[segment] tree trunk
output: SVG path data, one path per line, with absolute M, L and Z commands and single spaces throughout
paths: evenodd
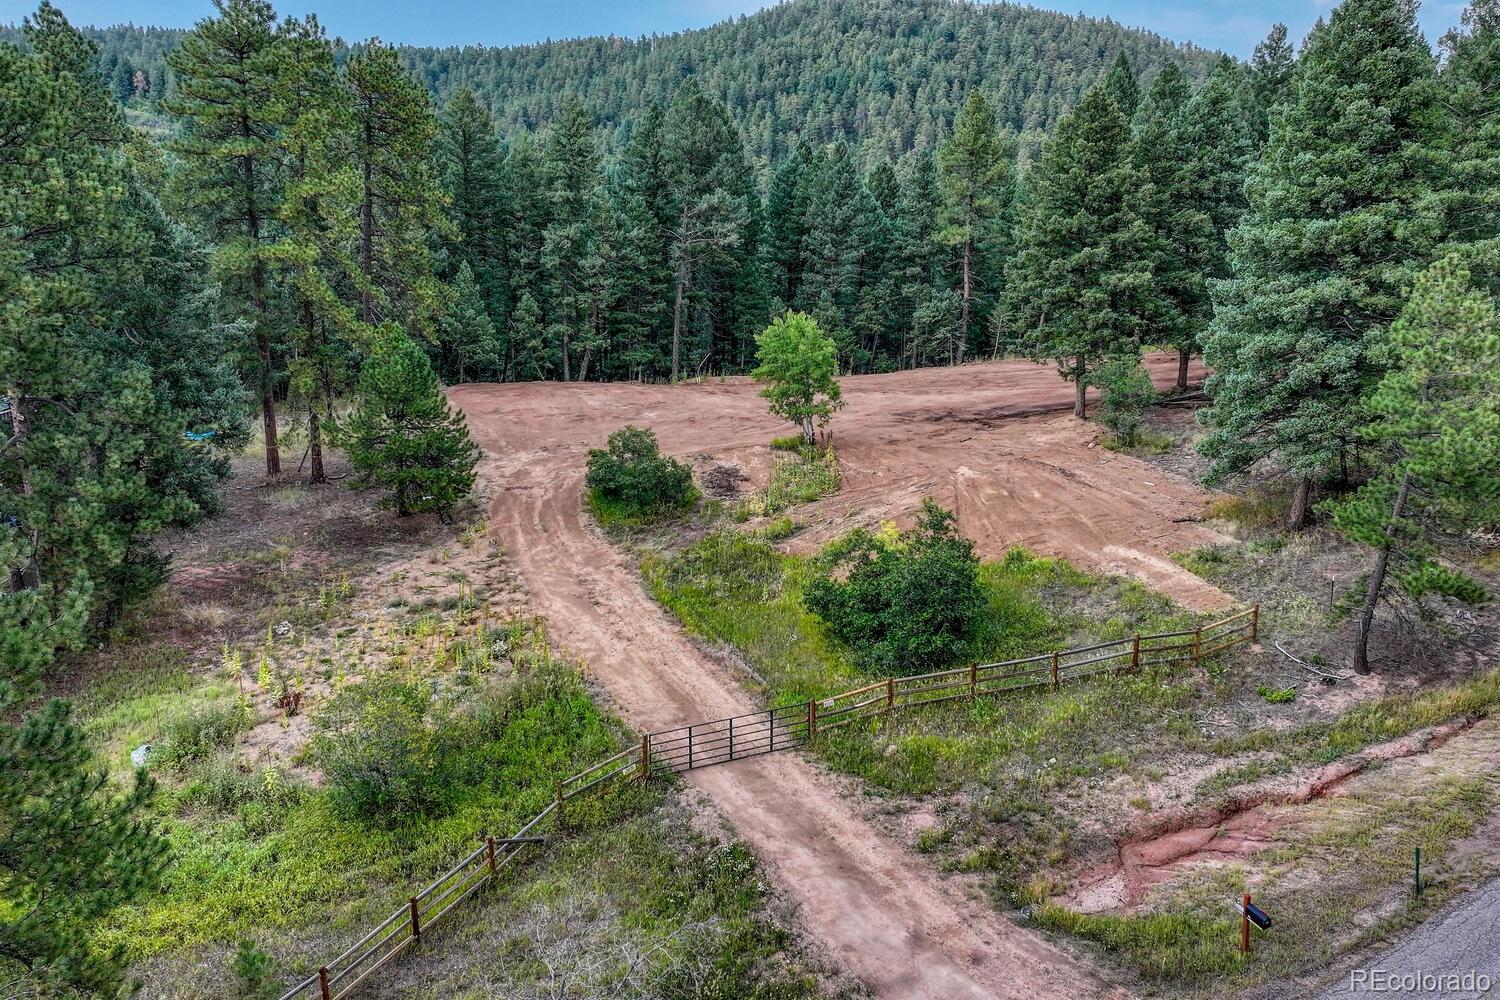
M 1295 485 L 1286 525 L 1288 531 L 1300 531 L 1306 526 L 1309 509 L 1311 482 L 1310 478 L 1306 476 L 1301 476 Z
M 1354 667 L 1357 674 L 1369 674 L 1368 644 L 1378 602 L 1388 570 L 1390 553 L 1398 532 L 1398 527 L 1409 493 L 1412 475 L 1408 470 L 1403 476 L 1385 533 L 1385 540 L 1377 551 L 1376 560 L 1369 579 L 1366 596 L 1359 619 L 1355 650 Z
M 320 484 L 327 481 L 324 465 L 322 448 L 320 419 L 318 414 L 314 408 L 309 407 L 309 418 L 308 422 L 309 436 L 310 472 L 309 483 L 314 484 Z
M 962 268 L 961 334 L 960 342 L 958 346 L 956 363 L 962 363 L 970 331 L 970 324 L 972 289 L 972 241 L 966 240 L 963 247 Z
M 687 283 L 685 269 L 680 263 L 677 270 L 676 293 L 673 318 L 672 349 L 672 383 L 676 383 L 679 377 L 680 369 L 680 345 Z
M 816 444 L 815 430 L 812 415 L 805 415 L 802 420 L 803 428 L 803 435 L 806 442 L 810 446 Z
M 275 410 L 271 347 L 265 328 L 269 319 L 264 270 L 258 256 L 260 236 L 260 218 L 256 207 L 254 161 L 251 156 L 241 157 L 241 172 L 246 188 L 246 224 L 252 253 L 257 255 L 251 267 L 251 276 L 257 356 L 260 364 L 260 387 L 265 445 L 266 475 L 279 475 L 280 469 L 277 418 Z M 242 135 L 247 139 L 250 135 L 249 127 L 242 114 Z
M 569 343 L 566 323 L 562 328 L 561 354 L 562 368 L 562 381 L 565 382 L 571 381 L 569 355 Z
M 577 381 L 582 382 L 586 381 L 586 375 L 591 359 L 592 347 L 586 347 L 582 357 L 577 379 Z
M 1185 391 L 1188 386 L 1188 375 L 1191 352 L 1189 347 L 1181 346 L 1179 350 L 1177 382 L 1176 386 L 1179 391 Z
M 1086 412 L 1086 366 L 1085 359 L 1081 356 L 1075 357 L 1074 368 L 1075 394 L 1074 416 L 1080 419 L 1087 419 Z
M 41 583 L 37 555 L 38 531 L 32 530 L 30 538 L 31 543 L 27 563 L 11 575 L 10 590 L 17 591 L 37 587 Z M 27 434 L 26 418 L 22 411 L 22 396 L 18 390 L 12 389 L 10 397 L 11 437 L 13 447 L 21 447 Z M 25 465 L 18 462 L 20 475 L 20 491 L 23 496 L 31 496 L 33 491 Z

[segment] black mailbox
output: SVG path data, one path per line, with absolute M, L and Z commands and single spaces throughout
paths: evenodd
M 1245 905 L 1236 903 L 1236 909 L 1258 928 L 1264 931 L 1272 926 L 1272 919 L 1254 904 Z

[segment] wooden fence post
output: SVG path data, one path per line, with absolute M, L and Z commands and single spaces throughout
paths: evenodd
M 1059 687 L 1060 682 L 1059 677 L 1059 668 L 1060 652 L 1054 651 L 1052 655 L 1051 674 L 1052 687 L 1055 689 Z
M 693 769 L 693 726 L 690 724 L 687 728 L 687 769 Z
M 734 717 L 728 718 L 728 760 L 734 761 Z
M 886 709 L 887 713 L 893 711 L 894 707 L 895 689 L 894 678 L 889 678 L 886 685 Z
M 643 733 L 641 739 L 640 762 L 640 780 L 644 782 L 648 780 L 650 775 L 650 767 L 649 734 Z
M 322 1000 L 331 1000 L 331 995 L 328 971 L 326 967 L 320 967 L 318 975 Z
M 1132 649 L 1132 659 L 1131 668 L 1133 672 L 1140 670 L 1141 636 L 1138 632 L 1133 638 Z
M 969 688 L 970 699 L 973 700 L 977 697 L 977 662 L 970 665 Z
M 565 828 L 565 799 L 562 780 L 557 780 L 555 784 L 556 821 L 559 829 Z
M 1252 607 L 1251 618 L 1251 636 L 1250 640 L 1252 644 L 1258 642 L 1258 620 L 1260 607 L 1259 602 Z
M 1193 666 L 1196 668 L 1201 666 L 1201 656 L 1200 652 L 1201 648 L 1202 627 L 1200 624 L 1194 632 L 1192 648 L 1192 656 Z
M 419 903 L 417 897 L 414 896 L 409 898 L 409 907 L 411 931 L 413 939 L 420 940 L 421 928 L 419 910 Z
M 810 741 L 816 734 L 817 707 L 817 703 L 816 699 L 810 699 L 807 704 L 807 719 L 808 737 Z
M 491 877 L 497 876 L 497 866 L 495 840 L 493 836 L 487 836 L 487 845 L 488 865 Z

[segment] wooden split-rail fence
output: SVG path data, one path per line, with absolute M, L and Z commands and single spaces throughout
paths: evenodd
M 546 822 L 560 823 L 568 801 L 612 785 L 750 758 L 802 746 L 822 733 L 909 707 L 996 695 L 1031 688 L 1056 688 L 1064 683 L 1107 674 L 1132 673 L 1146 668 L 1188 663 L 1195 665 L 1236 645 L 1258 641 L 1259 605 L 1221 620 L 1190 630 L 1134 636 L 1080 648 L 882 681 L 820 699 L 642 735 L 640 743 L 557 783 L 553 801 L 509 838 L 492 837 L 332 961 L 282 995 L 281 1000 L 341 1000 L 382 967 L 415 944 L 454 909 L 494 879 L 529 846 L 545 841 L 539 834 Z

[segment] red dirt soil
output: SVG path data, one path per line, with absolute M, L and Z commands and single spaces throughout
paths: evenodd
M 1098 569 L 1131 572 L 1194 608 L 1223 608 L 1229 599 L 1166 560 L 1167 553 L 1216 540 L 1219 536 L 1183 519 L 1201 514 L 1208 497 L 1200 488 L 1136 460 L 1092 446 L 1094 428 L 1068 417 L 1073 390 L 1050 367 L 1006 362 L 842 379 L 848 406 L 834 421 L 845 488 L 812 510 L 827 520 L 812 530 L 828 537 L 855 524 L 908 516 L 924 494 L 957 507 L 962 528 L 991 557 L 1018 543 Z M 450 391 L 487 456 L 480 469 L 494 496 L 489 521 L 557 641 L 584 660 L 634 726 L 657 729 L 756 710 L 736 675 L 703 655 L 644 592 L 633 564 L 587 524 L 579 506 L 586 451 L 626 422 L 652 427 L 668 453 L 739 465 L 764 480 L 770 438 L 792 428 L 770 415 L 748 379 L 675 386 L 545 383 L 461 386 Z M 1112 990 L 1057 948 L 977 902 L 955 897 L 913 854 L 878 831 L 822 772 L 797 755 L 780 755 L 692 773 L 690 781 L 709 795 L 798 907 L 809 931 L 845 969 L 887 998 L 1100 997 Z M 1176 361 L 1159 355 L 1149 361 L 1159 384 L 1168 384 Z

